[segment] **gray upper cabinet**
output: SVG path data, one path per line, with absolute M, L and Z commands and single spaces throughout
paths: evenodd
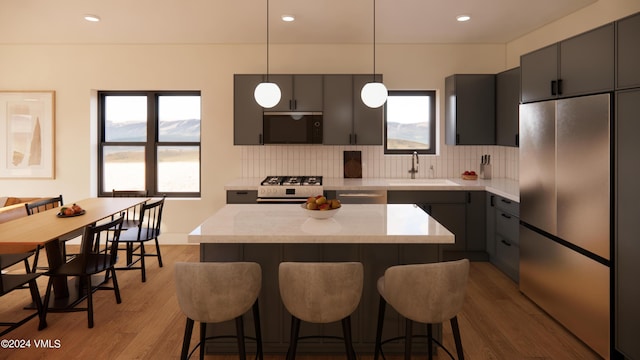
M 617 73 L 616 88 L 620 89 L 636 87 L 640 86 L 640 19 L 640 13 L 623 19 L 617 22 Z
M 516 68 L 496 74 L 496 145 L 518 147 L 519 119 L 520 83 L 520 68 Z
M 611 23 L 560 42 L 521 56 L 521 97 L 522 103 L 610 91 L 614 88 L 615 46 L 615 33 L 614 24 Z
M 447 145 L 495 145 L 495 74 L 457 74 L 445 78 L 445 141 Z
M 383 107 L 375 109 L 368 108 L 361 100 L 360 91 L 364 85 L 372 80 L 372 75 L 325 75 L 324 79 L 323 144 L 328 145 L 383 145 Z M 376 81 L 382 81 L 382 75 L 376 75 Z
M 323 144 L 328 145 L 350 145 L 353 132 L 353 75 L 326 75 L 324 79 L 324 99 L 323 122 Z
M 263 109 L 254 99 L 254 91 L 256 86 L 263 81 L 263 75 L 242 75 L 236 74 L 234 77 L 234 145 L 262 145 L 263 115 Z
M 282 95 L 280 102 L 272 108 L 265 111 L 322 111 L 323 105 L 323 75 L 270 75 L 269 80 L 275 83 L 280 87 Z

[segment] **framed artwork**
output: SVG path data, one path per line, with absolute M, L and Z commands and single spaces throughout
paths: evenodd
M 0 178 L 36 178 L 51 179 L 55 178 L 55 91 L 0 91 Z

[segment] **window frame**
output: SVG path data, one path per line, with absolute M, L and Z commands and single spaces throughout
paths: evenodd
M 436 133 L 437 129 L 436 106 L 436 90 L 388 90 L 388 96 L 414 96 L 418 95 L 429 96 L 430 100 L 430 112 L 429 110 L 430 122 L 429 127 L 430 131 L 430 135 L 429 139 L 431 146 L 429 150 L 421 149 L 389 149 L 387 136 L 388 134 L 387 113 L 388 109 L 388 103 L 384 108 L 384 155 L 410 155 L 416 152 L 419 154 L 436 155 Z
M 192 198 L 201 196 L 202 184 L 202 130 L 201 130 L 199 142 L 159 141 L 159 116 L 158 109 L 160 96 L 201 96 L 201 91 L 197 90 L 173 91 L 122 91 L 112 90 L 108 91 L 98 91 L 98 166 L 98 197 L 111 197 L 113 189 L 103 189 L 103 179 L 105 175 L 103 165 L 104 148 L 110 146 L 127 146 L 144 147 L 145 153 L 145 189 L 150 197 L 160 197 L 158 196 Z M 137 141 L 105 141 L 105 127 L 106 123 L 105 110 L 105 100 L 107 96 L 147 96 L 147 130 L 145 142 Z M 199 147 L 198 159 L 199 163 L 199 187 L 197 192 L 158 192 L 158 169 L 157 154 L 158 148 L 167 146 Z

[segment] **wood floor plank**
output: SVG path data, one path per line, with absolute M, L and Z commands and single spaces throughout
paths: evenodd
M 95 315 L 95 328 L 87 329 L 86 312 L 70 313 L 53 313 L 48 316 L 48 328 L 38 332 L 35 319 L 1 338 L 31 340 L 31 347 L 27 349 L 0 349 L 0 359 L 160 359 L 179 359 L 186 317 L 179 310 L 174 288 L 173 265 L 178 261 L 199 261 L 199 247 L 192 245 L 166 245 L 162 247 L 164 267 L 160 269 L 155 258 L 149 258 L 147 266 L 147 283 L 141 283 L 139 271 L 119 271 L 118 276 L 123 302 L 117 305 L 112 291 L 98 291 L 94 297 Z M 462 312 L 458 316 L 465 357 L 472 360 L 492 360 L 533 359 L 539 360 L 600 359 L 598 356 L 518 291 L 518 285 L 489 263 L 472 261 L 466 299 Z M 14 319 L 25 314 L 24 306 L 29 300 L 28 291 L 16 291 L 0 299 L 0 319 Z M 342 360 L 344 355 L 302 355 L 297 358 L 304 360 Z M 450 326 L 447 322 L 443 327 L 443 342 L 448 349 L 455 349 Z M 34 340 L 59 340 L 59 349 L 35 348 Z M 205 358 L 219 360 L 236 360 L 236 355 L 216 355 Z M 284 354 L 268 354 L 266 360 L 283 360 Z M 43 275 L 38 282 L 43 295 L 47 279 Z M 199 333 L 197 324 L 192 337 L 192 347 L 196 344 Z M 359 359 L 372 360 L 371 354 L 358 354 Z M 386 357 L 391 360 L 398 360 L 404 358 L 399 354 Z M 443 352 L 439 352 L 438 360 L 449 358 Z M 414 359 L 427 359 L 423 354 Z

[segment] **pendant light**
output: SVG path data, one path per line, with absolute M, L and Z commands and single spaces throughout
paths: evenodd
M 376 82 L 375 77 L 375 60 L 376 50 L 375 52 L 376 42 L 375 37 L 376 9 L 375 0 L 373 0 L 373 71 L 372 82 L 365 84 L 361 91 L 361 99 L 369 108 L 377 108 L 381 106 L 386 102 L 388 94 L 387 88 L 385 86 L 382 82 Z
M 266 18 L 267 28 L 266 35 L 267 33 L 267 64 L 266 81 L 261 83 L 256 86 L 254 93 L 254 97 L 257 103 L 264 108 L 271 108 L 277 105 L 281 98 L 281 93 L 280 89 L 276 83 L 269 82 L 269 0 L 267 0 Z

